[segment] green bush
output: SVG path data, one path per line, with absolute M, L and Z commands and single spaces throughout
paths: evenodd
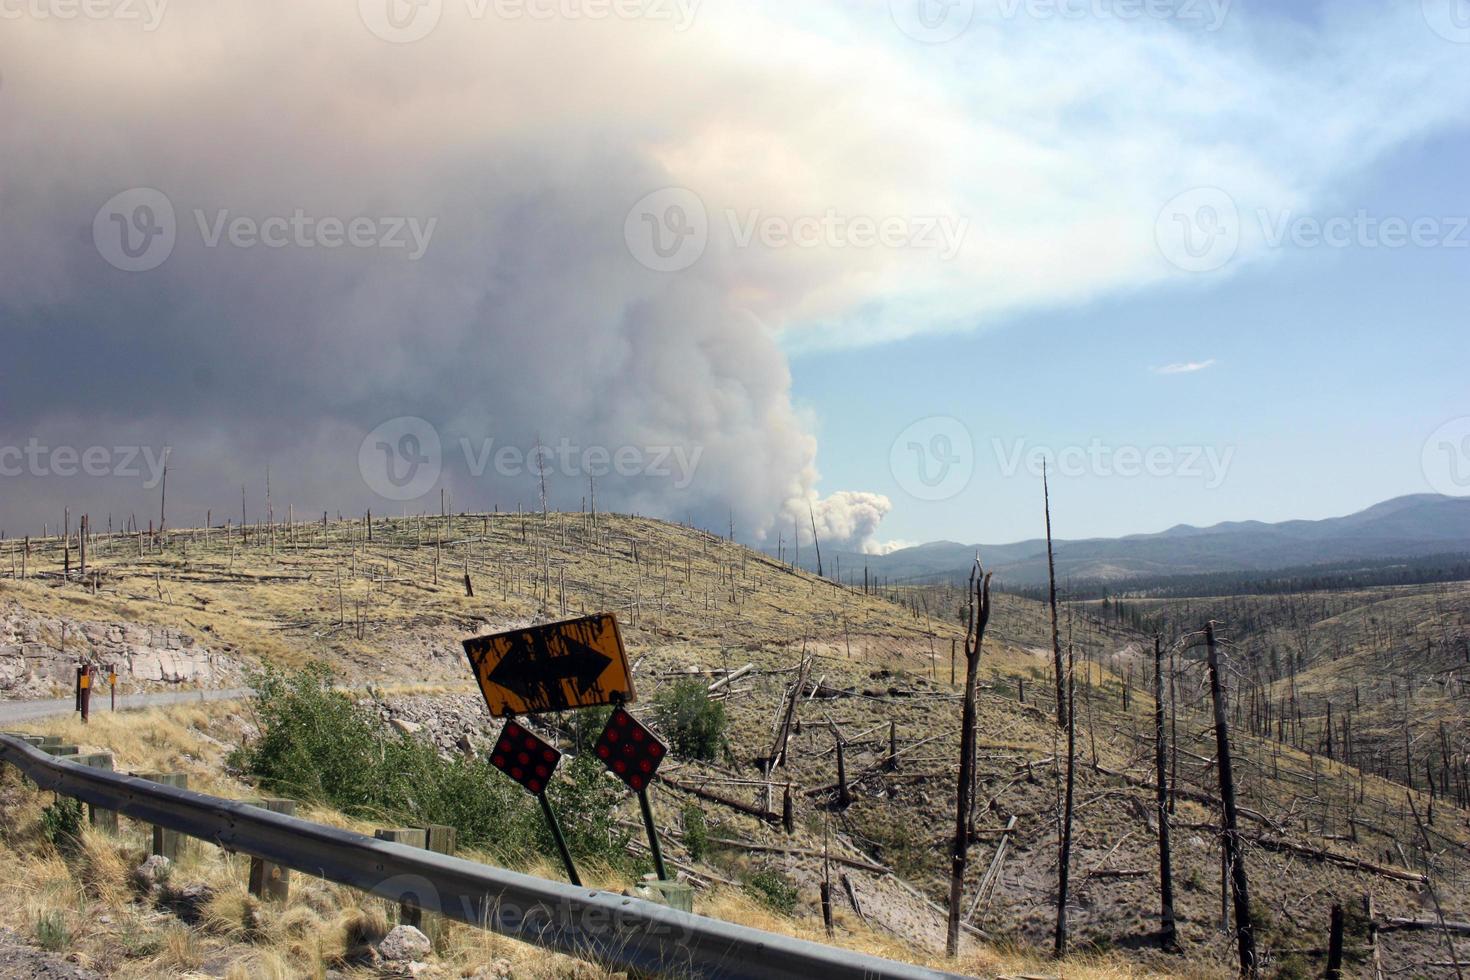
M 660 691 L 654 698 L 654 717 L 657 725 L 667 738 L 675 752 L 687 759 L 714 760 L 724 747 L 726 718 L 724 706 L 721 702 L 710 700 L 705 685 L 697 680 L 682 680 Z
M 794 883 L 778 871 L 768 869 L 757 872 L 746 881 L 746 889 L 765 905 L 781 914 L 789 916 L 795 912 L 798 896 L 798 891 Z
M 57 797 L 55 801 L 43 808 L 41 816 L 41 827 L 45 839 L 58 850 L 64 853 L 73 853 L 79 844 L 82 831 L 82 804 L 78 800 L 68 797 Z
M 69 950 L 72 943 L 72 938 L 62 913 L 55 911 L 38 913 L 35 924 L 35 933 L 38 945 L 51 952 L 61 952 Z
M 522 857 L 533 849 L 552 856 L 557 851 L 532 798 L 482 758 L 442 757 L 429 741 L 391 730 L 373 713 L 331 687 L 331 673 L 318 665 L 289 676 L 269 666 L 251 678 L 260 735 L 234 755 L 237 766 L 258 778 L 264 789 L 295 799 L 329 805 L 351 815 L 389 822 L 442 824 L 454 827 L 462 846 L 487 848 L 508 859 Z M 548 789 L 574 856 L 615 866 L 626 860 L 624 848 L 629 837 L 614 824 L 613 809 L 625 794 L 603 774 L 602 766 L 589 753 L 564 761 L 562 771 L 571 778 L 555 780 Z
M 701 860 L 708 851 L 709 837 L 706 819 L 702 808 L 693 801 L 686 803 L 682 811 L 683 835 L 684 843 L 691 859 L 697 861 Z

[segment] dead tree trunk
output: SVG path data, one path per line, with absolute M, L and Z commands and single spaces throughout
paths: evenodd
M 1054 956 L 1059 959 L 1065 956 L 1067 945 L 1067 907 L 1070 878 L 1070 862 L 1074 801 L 1075 774 L 1075 687 L 1071 675 L 1072 652 L 1069 646 L 1066 709 L 1067 721 L 1067 762 L 1065 782 L 1065 799 L 1062 817 L 1062 836 L 1059 859 L 1057 909 L 1054 943 Z
M 1049 504 L 1049 487 L 1045 461 L 1043 461 L 1043 481 L 1049 581 L 1049 594 L 1055 687 L 1057 722 L 1059 728 L 1067 728 L 1067 717 L 1068 713 L 1064 689 L 1062 653 L 1060 646 L 1056 583 Z
M 1213 622 L 1206 625 L 1207 665 L 1212 698 L 1217 746 L 1217 762 L 1223 807 L 1223 838 L 1233 897 L 1235 925 L 1241 976 L 1255 978 L 1258 974 L 1253 924 L 1251 919 L 1248 882 L 1243 857 L 1228 729 L 1228 719 Z
M 1162 644 L 1160 636 L 1155 635 L 1154 664 L 1156 796 L 1158 831 L 1161 914 L 1161 941 L 1165 950 L 1178 951 L 1178 944 L 1174 905 L 1169 814 L 1168 763 L 1165 723 Z
M 984 635 L 990 615 L 990 573 L 985 573 L 977 556 L 970 578 L 965 654 L 967 669 L 962 718 L 960 762 L 957 789 L 956 827 L 953 848 L 947 930 L 947 952 L 950 957 L 958 956 L 963 885 L 970 837 L 968 819 L 970 810 L 976 747 L 976 705 L 978 674 Z

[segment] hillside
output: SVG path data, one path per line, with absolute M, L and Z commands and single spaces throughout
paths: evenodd
M 1329 562 L 1413 557 L 1470 551 L 1470 498 L 1415 494 L 1386 501 L 1352 515 L 1322 520 L 1294 520 L 1277 523 L 1227 522 L 1203 528 L 1181 525 L 1157 533 L 1132 535 L 1115 539 L 1059 540 L 1053 543 L 1059 580 L 1124 582 L 1133 578 L 1239 571 L 1257 571 Z M 1045 584 L 1047 574 L 1044 538 L 1004 545 L 969 545 L 939 541 L 878 556 L 843 555 L 843 567 L 860 570 L 864 567 L 895 582 L 962 577 L 977 551 L 1011 588 Z
M 825 849 L 835 860 L 841 906 L 836 940 L 927 961 L 941 952 L 961 699 L 948 671 L 961 597 L 954 589 L 864 596 L 702 532 L 642 518 L 554 514 L 416 518 L 170 533 L 165 541 L 121 535 L 89 541 L 87 578 L 59 541 L 35 542 L 15 577 L 0 578 L 0 603 L 19 642 L 5 649 L 6 670 L 26 695 L 63 681 L 77 651 L 146 668 L 170 647 L 213 669 L 166 680 L 124 672 L 123 687 L 233 684 L 264 658 L 290 667 L 325 659 L 364 707 L 450 753 L 483 750 L 497 732 L 470 683 L 457 642 L 467 635 L 599 609 L 615 610 L 623 621 L 645 721 L 657 693 L 692 676 L 704 684 L 750 664 L 726 697 L 728 751 L 710 762 L 671 758 L 656 806 L 672 853 L 705 888 L 717 914 L 750 915 L 748 907 L 716 899 L 720 884 L 774 871 L 798 886 L 793 928 L 812 929 Z M 1173 682 L 1179 792 L 1173 824 L 1183 958 L 1157 950 L 1151 702 L 1134 631 L 1112 617 L 1074 607 L 1062 627 L 1077 652 L 1079 759 L 1072 921 L 1077 949 L 1108 952 L 1105 969 L 1210 976 L 1227 973 L 1232 952 L 1219 927 L 1218 792 L 1197 651 L 1181 651 Z M 1378 916 L 1422 919 L 1427 892 L 1417 876 L 1426 864 L 1449 915 L 1465 919 L 1469 830 L 1464 812 L 1438 802 L 1430 846 L 1419 846 L 1400 786 L 1304 748 L 1253 735 L 1237 698 L 1237 752 L 1256 907 L 1272 969 L 1312 971 L 1333 900 L 1356 910 L 1371 891 Z M 1052 722 L 1046 607 L 1015 596 L 998 596 L 981 675 L 979 789 L 965 892 L 973 972 L 1001 972 L 996 948 L 1047 949 L 1054 898 L 1061 738 Z M 106 727 L 63 726 L 70 737 L 117 750 L 120 766 L 153 766 L 165 744 L 174 764 L 210 772 L 233 745 L 251 738 L 248 709 L 198 707 L 143 740 Z M 1449 976 L 1436 934 L 1409 930 L 1384 937 L 1380 951 L 1386 970 Z M 681 840 L 688 804 L 698 804 L 720 844 L 696 859 Z M 796 696 L 785 766 L 765 775 L 780 717 Z M 778 813 L 789 783 L 794 805 L 794 834 L 750 812 Z M 239 774 L 205 783 L 242 797 L 253 792 Z M 839 739 L 849 794 L 837 786 Z M 1231 649 L 1232 686 L 1247 675 Z M 623 801 L 616 819 L 636 822 L 636 808 Z M 542 733 L 566 739 L 547 719 Z

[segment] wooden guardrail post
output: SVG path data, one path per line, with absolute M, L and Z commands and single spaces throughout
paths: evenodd
M 427 837 L 427 848 L 431 851 L 447 855 L 455 854 L 457 847 L 457 830 L 452 826 L 433 824 L 422 825 Z M 427 913 L 420 916 L 420 922 L 418 926 L 433 943 L 437 944 L 443 932 L 443 919 L 440 914 Z
M 249 876 L 249 891 L 254 897 L 284 904 L 289 896 L 289 868 L 252 855 Z M 256 801 L 254 805 L 273 812 L 285 815 L 294 815 L 297 801 L 286 799 L 268 798 Z
M 100 808 L 89 803 L 89 816 L 91 825 L 100 830 L 115 834 L 118 829 L 117 812 Z M 111 771 L 115 768 L 112 753 L 102 752 L 74 756 L 72 761 L 80 765 Z
M 152 828 L 152 837 L 151 854 L 165 857 L 172 861 L 177 861 L 182 853 L 187 839 L 184 834 L 154 824 Z M 188 789 L 188 778 L 186 773 L 171 773 L 149 772 L 136 774 L 139 778 L 183 789 Z
M 373 833 L 376 839 L 423 849 L 428 849 L 429 831 L 421 826 L 412 828 L 394 828 L 378 829 Z M 399 908 L 399 923 L 423 930 L 423 916 L 421 908 L 407 903 L 400 903 Z

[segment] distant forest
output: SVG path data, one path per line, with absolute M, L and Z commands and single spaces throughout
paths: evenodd
M 1470 553 L 1457 553 L 1419 557 L 1316 564 L 1254 572 L 1239 570 L 1199 574 L 1133 578 L 1109 581 L 1069 580 L 1058 583 L 1059 592 L 1072 601 L 1125 598 L 1196 598 L 1241 595 L 1269 595 L 1382 586 L 1429 584 L 1470 580 Z M 1007 588 L 997 580 L 996 589 L 1045 602 L 1048 588 L 1041 586 Z

